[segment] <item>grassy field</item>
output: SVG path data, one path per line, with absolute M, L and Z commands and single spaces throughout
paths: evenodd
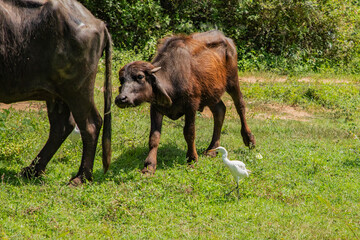
M 81 154 L 81 142 L 66 141 L 47 167 L 46 175 L 36 180 L 25 180 L 18 175 L 22 167 L 27 166 L 46 141 L 48 132 L 48 123 L 44 105 L 38 104 L 19 109 L 0 109 L 0 239 L 7 239 L 246 239 L 360 239 L 360 139 L 360 107 L 359 80 L 354 77 L 321 76 L 289 77 L 250 73 L 241 75 L 241 87 L 248 104 L 248 121 L 257 141 L 257 149 L 250 151 L 243 144 L 240 131 L 241 126 L 229 96 L 223 96 L 228 109 L 222 132 L 222 145 L 228 149 L 230 159 L 243 160 L 252 171 L 251 176 L 241 182 L 239 201 L 235 193 L 225 196 L 236 184 L 219 157 L 211 158 L 200 154 L 199 161 L 193 169 L 186 166 L 186 143 L 182 135 L 183 119 L 173 121 L 165 118 L 158 156 L 159 165 L 155 176 L 144 176 L 139 172 L 147 155 L 147 143 L 150 124 L 148 103 L 133 109 L 119 109 L 113 105 L 113 157 L 110 171 L 104 176 L 101 164 L 101 147 L 99 143 L 94 170 L 94 181 L 78 188 L 67 187 L 67 182 L 79 169 Z M 198 114 L 196 143 L 199 154 L 205 150 L 211 140 L 212 128 L 211 114 L 206 110 Z M 99 108 L 102 109 L 102 94 L 100 89 L 103 77 L 99 73 L 97 81 L 96 98 Z M 255 158 L 257 153 L 261 153 L 262 159 Z M 114 78 L 114 87 L 118 86 L 118 81 Z

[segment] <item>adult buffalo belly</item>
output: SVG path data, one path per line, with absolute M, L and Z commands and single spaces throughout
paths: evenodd
M 41 77 L 37 76 L 36 78 L 29 78 L 22 81 L 18 80 L 14 80 L 0 79 L 0 102 L 8 104 L 21 101 L 36 100 L 47 100 L 54 96 L 54 92 L 53 88 L 50 83 L 45 81 Z

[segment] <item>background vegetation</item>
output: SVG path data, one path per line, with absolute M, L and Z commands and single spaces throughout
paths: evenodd
M 96 16 L 106 21 L 112 34 L 115 45 L 123 51 L 132 50 L 143 55 L 143 59 L 149 59 L 154 53 L 157 40 L 166 35 L 174 33 L 189 33 L 214 29 L 218 29 L 222 31 L 228 36 L 234 39 L 237 45 L 239 54 L 239 69 L 245 71 L 272 71 L 284 74 L 309 72 L 331 72 L 345 74 L 354 74 L 360 72 L 360 41 L 360 2 L 356 0 L 308 0 L 304 1 L 292 0 L 225 0 L 116 0 L 81 0 Z

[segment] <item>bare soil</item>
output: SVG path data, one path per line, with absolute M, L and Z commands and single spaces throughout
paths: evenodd
M 260 104 L 246 109 L 246 118 L 265 119 L 276 119 L 287 120 L 304 121 L 308 121 L 314 118 L 312 114 L 301 109 L 297 107 L 290 106 L 278 104 Z M 225 118 L 237 118 L 239 117 L 237 113 L 236 109 L 231 100 L 224 102 L 227 107 Z M 209 108 L 206 107 L 202 113 L 201 112 L 202 117 L 207 118 L 212 118 L 212 114 Z
M 260 105 L 255 107 L 249 111 L 249 115 L 253 115 L 253 118 L 258 119 L 275 119 L 288 120 L 303 121 L 307 121 L 311 120 L 312 117 L 313 119 L 313 115 L 297 107 L 285 105 L 277 104 L 262 104 Z
M 42 109 L 42 110 L 46 110 L 46 106 L 45 102 L 33 101 L 28 101 L 24 102 L 20 102 L 9 104 L 0 103 L 0 109 L 13 109 L 19 111 L 28 111 L 32 110 L 34 111 Z
M 278 77 L 274 78 L 270 77 L 269 78 L 258 76 L 248 76 L 244 77 L 239 77 L 240 84 L 242 82 L 248 83 L 267 82 L 285 82 L 289 79 L 288 78 L 287 76 L 282 77 Z M 319 83 L 333 84 L 349 83 L 352 82 L 346 79 L 328 79 L 324 78 L 318 79 L 320 78 L 303 77 L 295 80 L 299 82 L 312 83 L 321 82 Z

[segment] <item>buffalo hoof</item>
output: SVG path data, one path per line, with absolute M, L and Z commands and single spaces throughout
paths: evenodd
M 68 184 L 68 186 L 73 187 L 78 187 L 83 185 L 83 184 L 87 181 L 82 178 L 83 177 L 77 176 L 79 177 L 75 177 L 70 180 Z
M 21 176 L 28 179 L 31 179 L 39 177 L 45 172 L 43 171 L 39 171 L 34 169 L 36 168 L 33 166 L 29 166 L 24 168 L 23 168 L 20 173 Z
M 198 161 L 198 159 L 192 159 L 188 158 L 187 163 L 189 168 L 195 168 L 195 165 Z
M 147 175 L 153 175 L 155 173 L 156 167 L 154 166 L 149 165 L 145 167 L 141 170 L 141 172 L 142 174 Z
M 195 168 L 195 164 L 193 163 L 188 163 L 188 168 L 193 169 Z
M 255 139 L 254 134 L 253 136 L 250 132 L 250 134 L 242 133 L 243 139 L 244 144 L 248 147 L 250 148 L 248 149 L 254 149 L 255 147 Z
M 203 153 L 205 156 L 216 157 L 217 155 L 216 151 L 209 152 L 210 149 L 207 150 Z
M 198 157 L 196 154 L 196 157 L 189 157 L 187 158 L 187 162 L 189 165 L 192 164 L 196 164 L 198 161 Z

